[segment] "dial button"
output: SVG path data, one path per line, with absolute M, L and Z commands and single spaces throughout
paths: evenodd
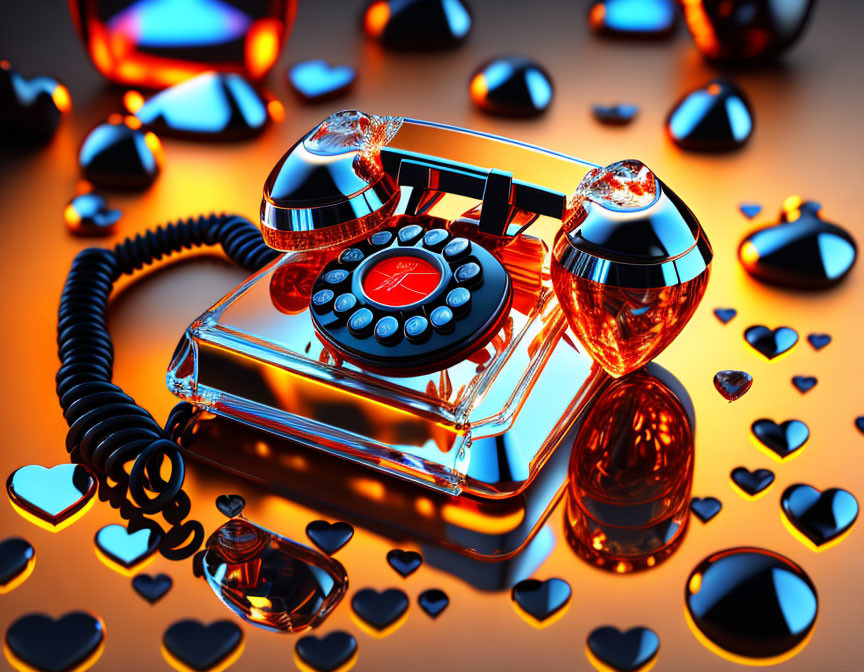
M 376 323 L 374 331 L 376 340 L 385 345 L 391 345 L 397 342 L 400 337 L 400 324 L 396 317 L 391 315 L 383 317 Z

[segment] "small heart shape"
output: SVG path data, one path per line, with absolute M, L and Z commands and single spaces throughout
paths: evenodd
M 727 401 L 732 402 L 740 398 L 747 393 L 752 385 L 753 380 L 751 375 L 743 371 L 731 370 L 724 370 L 716 373 L 713 380 L 715 388 Z
M 117 223 L 122 215 L 121 211 L 108 208 L 106 198 L 94 192 L 90 192 L 76 196 L 71 200 L 64 210 L 64 218 L 68 229 L 72 234 L 82 236 L 100 236 L 109 235 L 115 232 Z
M 767 489 L 775 481 L 775 474 L 771 470 L 765 469 L 757 469 L 752 472 L 744 467 L 737 467 L 731 472 L 730 477 L 733 482 L 743 491 L 748 495 L 754 497 Z
M 639 110 L 638 106 L 631 104 L 623 104 L 601 105 L 592 105 L 592 111 L 594 118 L 602 123 L 610 125 L 625 125 L 631 122 Z
M 389 589 L 379 592 L 371 588 L 366 588 L 355 593 L 352 599 L 352 608 L 355 614 L 364 622 L 380 633 L 398 621 L 406 612 L 409 606 L 409 600 L 406 594 L 398 589 Z
M 816 351 L 820 350 L 832 342 L 832 338 L 829 334 L 821 333 L 812 333 L 807 336 L 808 341 Z
M 152 604 L 161 599 L 171 588 L 173 584 L 171 577 L 163 573 L 153 576 L 141 573 L 135 576 L 132 581 L 132 585 L 134 589 L 139 595 Z
M 386 557 L 389 565 L 404 578 L 415 572 L 422 565 L 423 559 L 421 554 L 414 551 L 407 551 L 399 549 L 393 549 L 388 552 Z
M 706 523 L 718 514 L 722 508 L 722 503 L 717 498 L 711 497 L 700 498 L 698 497 L 692 497 L 690 505 L 691 511 L 704 523 Z
M 297 63 L 288 70 L 288 80 L 295 93 L 307 102 L 316 102 L 338 96 L 346 92 L 353 84 L 356 79 L 356 71 L 351 66 L 345 65 L 331 66 L 325 61 L 317 59 Z
M 798 451 L 809 439 L 809 429 L 806 424 L 798 420 L 788 420 L 779 424 L 770 419 L 759 419 L 752 424 L 751 431 L 758 441 L 782 459 Z
M 243 640 L 242 630 L 233 622 L 224 620 L 214 622 L 207 626 L 196 620 L 188 619 L 176 622 L 167 629 L 163 635 L 163 644 L 168 653 L 179 663 L 199 672 L 205 672 L 225 662 L 240 646 Z
M 6 645 L 13 656 L 25 665 L 20 667 L 16 664 L 16 669 L 33 669 L 43 672 L 63 672 L 77 668 L 94 656 L 98 657 L 100 647 L 104 640 L 104 629 L 101 621 L 90 614 L 78 611 L 65 614 L 57 620 L 43 614 L 32 614 L 23 616 L 10 625 L 6 633 Z
M 516 605 L 540 623 L 542 623 L 563 609 L 569 604 L 572 592 L 569 584 L 564 580 L 557 578 L 551 578 L 544 581 L 533 579 L 525 579 L 514 585 L 511 591 L 511 598 Z
M 732 320 L 737 314 L 737 310 L 733 308 L 716 308 L 713 312 L 716 317 L 720 321 L 724 324 L 726 324 Z
M 427 613 L 431 618 L 435 619 L 446 609 L 449 604 L 449 598 L 445 592 L 439 589 L 432 589 L 424 590 L 418 597 L 418 603 L 425 613 Z
M 659 651 L 659 637 L 651 630 L 644 627 L 635 627 L 623 633 L 613 626 L 605 626 L 596 629 L 589 634 L 587 641 L 588 651 L 603 665 L 610 667 L 618 672 L 635 672 L 646 667 L 655 659 Z
M 246 503 L 244 498 L 240 495 L 235 494 L 227 495 L 222 494 L 216 498 L 216 506 L 219 511 L 228 518 L 232 518 L 240 514 L 245 507 Z
M 32 569 L 34 563 L 35 553 L 33 546 L 25 539 L 18 537 L 12 537 L 0 542 L 0 594 L 8 592 L 21 583 Z
M 354 534 L 354 529 L 350 524 L 340 521 L 333 523 L 321 520 L 309 522 L 306 528 L 306 534 L 314 544 L 326 554 L 331 555 L 340 549 L 351 540 Z
M 100 529 L 95 536 L 95 542 L 98 549 L 109 559 L 124 569 L 129 570 L 153 555 L 158 548 L 162 537 L 148 528 L 130 532 L 122 525 L 110 524 Z
M 295 654 L 300 661 L 317 672 L 332 672 L 343 667 L 347 668 L 352 660 L 356 658 L 357 652 L 357 641 L 351 634 L 341 631 L 334 631 L 320 638 L 314 635 L 308 635 L 299 639 L 295 646 Z
M 13 505 L 26 514 L 30 514 L 48 525 L 55 532 L 75 520 L 72 517 L 93 501 L 97 486 L 97 479 L 91 470 L 84 465 L 62 464 L 49 468 L 38 465 L 29 465 L 18 469 L 11 474 L 7 480 L 7 493 Z
M 818 383 L 817 377 L 796 375 L 791 378 L 793 386 L 803 394 L 807 393 L 810 390 Z
M 838 538 L 851 528 L 857 518 L 859 508 L 856 498 L 848 491 L 838 488 L 831 488 L 821 492 L 812 486 L 801 484 L 796 484 L 787 488 L 781 497 L 781 507 L 788 521 L 814 544 L 818 547 Z
M 763 208 L 760 204 L 754 203 L 740 203 L 739 206 L 739 210 L 746 218 L 751 219 L 757 216 L 761 212 Z
M 781 326 L 773 330 L 763 325 L 756 325 L 748 328 L 744 333 L 744 337 L 749 345 L 770 360 L 790 350 L 798 342 L 798 335 L 796 331 L 790 328 Z

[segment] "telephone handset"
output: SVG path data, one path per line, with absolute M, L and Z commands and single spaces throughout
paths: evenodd
M 265 242 L 285 254 L 235 290 L 189 327 L 169 368 L 168 385 L 179 396 L 212 411 L 401 477 L 450 492 L 502 498 L 525 488 L 605 380 L 642 367 L 671 342 L 689 320 L 706 288 L 712 251 L 698 221 L 678 197 L 639 161 L 623 161 L 604 168 L 530 145 L 433 123 L 347 111 L 330 116 L 285 153 L 266 181 L 260 216 Z

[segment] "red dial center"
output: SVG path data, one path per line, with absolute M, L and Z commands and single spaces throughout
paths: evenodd
M 367 273 L 363 282 L 363 290 L 369 298 L 378 303 L 390 307 L 401 307 L 421 301 L 433 293 L 440 283 L 441 273 L 436 266 L 422 258 L 416 256 L 403 255 L 387 257 L 374 265 Z

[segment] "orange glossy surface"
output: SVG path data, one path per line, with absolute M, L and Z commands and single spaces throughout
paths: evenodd
M 757 124 L 752 141 L 740 153 L 701 157 L 677 151 L 663 135 L 663 120 L 675 98 L 715 77 L 682 29 L 669 43 L 645 44 L 610 42 L 590 37 L 581 3 L 472 3 L 476 29 L 461 50 L 436 54 L 391 54 L 358 31 L 359 1 L 336 13 L 327 2 L 304 2 L 280 65 L 320 56 L 325 45 L 329 61 L 355 63 L 363 76 L 352 94 L 329 107 L 288 105 L 286 120 L 248 143 L 212 146 L 166 139 L 164 171 L 146 193 L 109 193 L 109 204 L 125 212 L 113 242 L 164 221 L 212 210 L 235 211 L 256 219 L 263 181 L 283 152 L 332 110 L 353 107 L 450 123 L 524 140 L 601 163 L 634 156 L 646 162 L 698 215 L 714 247 L 715 259 L 705 299 L 685 330 L 658 359 L 692 394 L 697 417 L 693 495 L 719 497 L 725 507 L 708 525 L 693 519 L 678 551 L 655 569 L 623 576 L 598 570 L 579 559 L 564 539 L 563 506 L 553 512 L 545 529 L 555 544 L 534 576 L 565 578 L 574 588 L 572 604 L 559 621 L 540 631 L 528 626 L 510 606 L 508 591 L 477 590 L 426 555 L 426 564 L 404 581 L 384 561 L 390 548 L 418 548 L 408 535 L 389 538 L 358 523 L 355 536 L 337 555 L 355 588 L 399 586 L 413 598 L 406 622 L 390 636 L 377 640 L 358 629 L 345 599 L 316 634 L 343 628 L 358 637 L 357 672 L 406 668 L 414 672 L 438 672 L 444 659 L 456 670 L 566 669 L 588 671 L 583 640 L 598 625 L 649 625 L 662 640 L 656 670 L 727 672 L 742 668 L 706 649 L 687 627 L 683 600 L 686 577 L 704 556 L 732 546 L 758 545 L 783 554 L 805 569 L 819 591 L 820 614 L 810 642 L 796 656 L 771 668 L 783 672 L 860 668 L 860 624 L 864 619 L 864 529 L 860 521 L 840 544 L 817 555 L 789 533 L 782 523 L 778 496 L 792 482 L 844 487 L 864 501 L 863 438 L 852 423 L 862 408 L 864 273 L 859 266 L 836 291 L 807 295 L 773 289 L 751 280 L 735 261 L 739 241 L 761 221 L 773 221 L 784 199 L 794 193 L 823 202 L 826 216 L 864 240 L 855 170 L 829 169 L 864 153 L 860 122 L 863 98 L 851 83 L 860 75 L 862 10 L 857 3 L 819 2 L 807 33 L 777 68 L 732 73 L 756 106 Z M 94 242 L 68 236 L 61 214 L 77 186 L 76 147 L 89 128 L 121 108 L 121 93 L 108 88 L 81 48 L 64 7 L 39 3 L 0 3 L 0 39 L 16 66 L 55 75 L 68 84 L 74 107 L 47 147 L 0 153 L 0 183 L 3 308 L 9 326 L 0 333 L 3 372 L 3 477 L 22 464 L 63 462 L 66 428 L 54 394 L 56 303 L 73 255 Z M 0 502 L 1 536 L 22 535 L 36 547 L 37 561 L 31 577 L 0 599 L 0 632 L 20 615 L 39 609 L 55 615 L 81 608 L 101 616 L 106 628 L 105 649 L 93 670 L 168 670 L 159 650 L 163 631 L 176 619 L 195 617 L 205 622 L 233 617 L 189 567 L 158 556 L 146 571 L 170 573 L 175 586 L 153 607 L 133 592 L 128 579 L 104 567 L 93 553 L 93 534 L 104 525 L 122 522 L 117 511 L 101 501 L 80 519 L 57 535 L 36 527 Z M 165 389 L 164 371 L 181 333 L 195 317 L 247 276 L 217 256 L 198 256 L 127 282 L 111 303 L 110 324 L 115 344 L 115 380 L 161 423 L 177 400 Z M 490 119 L 471 107 L 466 81 L 480 60 L 501 50 L 503 40 L 511 51 L 528 53 L 546 66 L 556 84 L 555 98 L 544 118 L 531 121 Z M 192 502 L 192 514 L 210 533 L 225 520 L 212 504 L 218 494 L 237 492 L 247 499 L 246 517 L 301 542 L 307 522 L 330 513 L 312 500 L 298 501 L 189 461 L 185 488 Z M 813 435 L 794 460 L 776 464 L 751 443 L 749 426 L 759 417 L 801 418 Z M 292 669 L 293 638 L 242 625 L 247 641 L 232 670 Z M 747 325 L 796 327 L 802 340 L 788 356 L 768 362 L 740 337 Z M 766 496 L 749 502 L 732 490 L 728 472 L 736 466 L 773 468 L 778 480 Z M 640 103 L 640 115 L 624 129 L 600 126 L 590 117 L 590 104 L 621 99 Z M 713 388 L 713 373 L 725 368 L 748 370 L 756 382 L 745 397 L 729 405 Z M 446 591 L 452 603 L 434 622 L 417 607 L 416 595 L 433 586 Z M 372 480 L 356 484 L 382 507 L 412 507 Z M 766 208 L 757 222 L 748 222 L 736 209 L 740 201 L 758 201 Z M 788 383 L 796 374 L 818 375 L 819 385 L 804 396 Z M 834 342 L 817 353 L 806 342 L 807 333 L 830 332 Z M 456 512 L 439 512 L 418 496 L 417 517 L 424 511 L 435 525 Z M 721 305 L 735 307 L 739 315 L 725 327 L 710 312 Z M 287 95 L 275 77 L 271 83 L 281 99 Z M 550 184 L 561 175 L 547 170 Z

